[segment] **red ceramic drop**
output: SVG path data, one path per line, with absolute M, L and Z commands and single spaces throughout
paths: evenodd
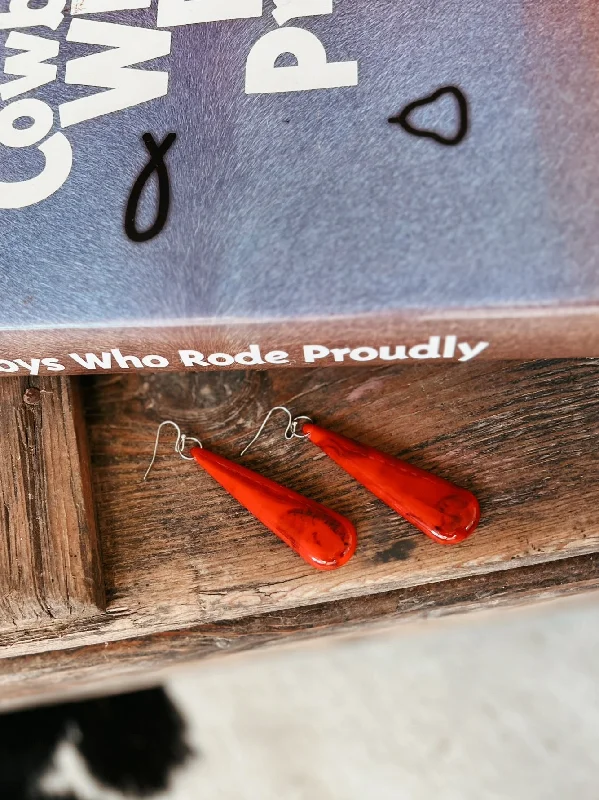
M 349 520 L 324 506 L 225 458 L 195 446 L 189 451 L 196 461 L 252 514 L 312 566 L 321 570 L 334 570 L 346 564 L 354 554 L 357 543 L 356 529 Z
M 453 544 L 461 542 L 473 533 L 480 519 L 479 503 L 472 493 L 428 472 L 350 439 L 333 433 L 311 423 L 303 424 L 303 431 L 313 443 L 319 447 L 346 471 L 383 501 L 433 540 L 443 544 Z

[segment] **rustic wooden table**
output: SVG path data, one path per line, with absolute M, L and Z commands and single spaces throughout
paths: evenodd
M 599 361 L 483 362 L 349 368 L 171 374 L 138 374 L 74 378 L 7 378 L 0 381 L 0 424 L 4 454 L 0 465 L 0 708 L 156 681 L 172 665 L 283 641 L 502 604 L 525 603 L 599 588 Z M 332 507 L 355 521 L 360 543 L 355 558 L 339 572 L 323 573 L 312 570 L 194 465 L 179 460 L 165 442 L 150 480 L 142 482 L 159 421 L 173 419 L 222 454 L 235 460 L 268 409 L 282 403 L 335 430 L 431 470 L 475 492 L 481 501 L 482 521 L 476 534 L 462 545 L 444 548 L 425 538 L 306 442 L 285 442 L 276 421 L 241 462 Z

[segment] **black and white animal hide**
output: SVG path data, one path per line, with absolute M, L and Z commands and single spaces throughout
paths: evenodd
M 174 770 L 185 762 L 191 753 L 185 739 L 185 725 L 178 711 L 162 688 L 95 700 L 39 708 L 0 716 L 0 800 L 81 800 L 72 789 L 66 790 L 48 788 L 54 781 L 47 779 L 53 770 L 57 754 L 64 747 L 75 749 L 79 760 L 83 763 L 91 780 L 96 784 L 128 796 L 147 797 L 167 789 Z

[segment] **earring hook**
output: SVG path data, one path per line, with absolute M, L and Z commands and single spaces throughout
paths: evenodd
M 195 443 L 199 448 L 203 449 L 202 441 L 194 437 L 189 437 L 182 433 L 180 427 L 173 421 L 167 420 L 160 424 L 157 431 L 153 455 L 152 459 L 143 479 L 145 481 L 150 473 L 156 461 L 160 438 L 164 426 L 170 426 L 174 427 L 177 433 L 177 438 L 175 444 L 175 451 L 183 460 L 194 461 L 193 457 L 185 455 L 184 451 L 190 442 Z
M 303 439 L 307 438 L 307 434 L 298 433 L 298 425 L 302 422 L 308 422 L 312 423 L 312 418 L 303 415 L 294 418 L 290 410 L 283 406 L 277 406 L 270 410 L 267 414 L 260 428 L 256 434 L 246 447 L 241 452 L 240 457 L 244 455 L 255 443 L 259 439 L 263 432 L 271 417 L 275 412 L 280 411 L 284 412 L 288 418 L 288 423 L 284 435 L 286 440 L 290 440 L 294 438 Z

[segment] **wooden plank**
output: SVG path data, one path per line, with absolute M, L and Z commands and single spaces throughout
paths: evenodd
M 167 668 L 199 658 L 323 634 L 499 605 L 525 603 L 599 589 L 599 461 L 598 362 L 554 362 L 397 366 L 380 369 L 331 369 L 110 377 L 86 381 L 87 415 L 108 598 L 107 613 L 60 619 L 39 616 L 39 624 L 18 630 L 12 624 L 0 631 L 0 707 L 157 681 Z M 357 525 L 361 543 L 354 561 L 338 573 L 313 572 L 194 466 L 176 459 L 165 442 L 150 482 L 142 483 L 158 421 L 172 417 L 216 450 L 235 459 L 267 408 L 283 401 L 299 413 L 311 413 L 322 424 L 429 468 L 477 492 L 484 516 L 478 534 L 460 547 L 440 548 L 398 518 L 305 442 L 285 443 L 275 425 L 243 462 L 349 515 Z
M 382 629 L 402 623 L 491 608 L 501 608 L 553 600 L 599 589 L 599 555 L 593 554 L 538 565 L 421 586 L 235 620 L 196 626 L 177 631 L 135 637 L 128 640 L 0 660 L 0 710 L 54 700 L 151 685 L 165 679 L 172 668 L 207 658 L 243 652 L 270 645 L 296 643 L 322 635 L 358 633 L 365 630 Z
M 104 607 L 104 596 L 97 534 L 92 496 L 89 460 L 79 392 L 71 379 L 42 377 L 35 379 L 13 378 L 0 381 L 0 437 L 3 444 L 0 463 L 0 618 L 3 624 L 12 626 L 95 613 Z
M 90 425 L 110 605 L 124 610 L 143 625 L 171 627 L 195 622 L 230 618 L 455 578 L 599 550 L 598 502 L 599 365 L 595 363 L 472 363 L 456 366 L 394 366 L 376 370 L 305 370 L 177 376 L 161 375 L 107 379 L 93 384 Z M 399 456 L 473 490 L 480 498 L 483 518 L 478 533 L 460 547 L 443 548 L 430 541 L 377 500 L 309 443 L 286 443 L 275 421 L 264 439 L 240 462 L 344 513 L 357 525 L 360 546 L 354 559 L 339 572 L 319 574 L 306 565 L 194 465 L 179 461 L 165 441 L 151 481 L 141 483 L 159 420 L 173 418 L 210 447 L 235 460 L 268 409 L 283 402 L 299 413 L 312 415 L 326 427 Z
M 16 633 L 9 625 L 0 631 L 0 658 L 102 643 L 156 633 L 480 575 L 599 551 L 598 503 L 599 363 L 590 362 L 471 362 L 461 365 L 390 366 L 383 369 L 334 369 L 196 374 L 107 376 L 86 381 L 87 415 L 108 602 L 107 615 L 89 618 L 84 624 L 52 623 Z M 158 422 L 172 417 L 221 454 L 236 459 L 267 409 L 288 402 L 296 412 L 312 414 L 323 425 L 405 458 L 473 490 L 480 498 L 483 516 L 478 533 L 461 546 L 445 548 L 430 541 L 383 505 L 307 442 L 286 443 L 276 424 L 241 462 L 350 516 L 357 527 L 360 541 L 356 557 L 338 573 L 320 573 L 310 569 L 195 465 L 177 459 L 166 439 L 150 481 L 143 483 Z
M 471 362 L 461 365 L 389 366 L 383 369 L 334 369 L 196 374 L 107 376 L 87 381 L 87 413 L 108 603 L 107 615 L 81 626 L 47 626 L 19 634 L 8 628 L 0 632 L 0 657 L 121 639 L 438 582 L 599 551 L 598 502 L 599 364 L 592 362 Z M 177 458 L 166 439 L 150 481 L 143 482 L 158 422 L 171 417 L 222 455 L 236 459 L 266 411 L 279 403 L 289 403 L 297 413 L 310 413 L 322 424 L 436 472 L 474 491 L 480 497 L 483 518 L 478 532 L 461 546 L 444 548 L 426 538 L 383 505 L 307 442 L 286 443 L 275 422 L 261 441 L 241 462 L 346 514 L 358 526 L 359 546 L 355 558 L 338 573 L 318 573 L 307 566 L 198 468 Z

